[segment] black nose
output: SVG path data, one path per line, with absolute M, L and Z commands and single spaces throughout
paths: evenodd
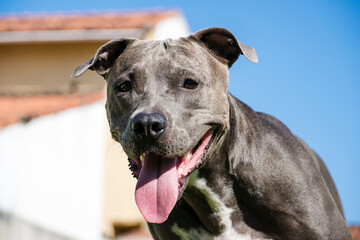
M 165 130 L 166 126 L 166 120 L 164 116 L 160 114 L 154 113 L 139 113 L 133 118 L 132 123 L 132 131 L 138 136 L 144 138 L 150 138 L 148 137 L 156 138 L 160 136 Z

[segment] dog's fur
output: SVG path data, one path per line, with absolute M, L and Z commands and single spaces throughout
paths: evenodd
M 122 38 L 113 40 L 99 48 L 94 57 L 77 68 L 72 77 L 77 77 L 89 69 L 94 70 L 106 79 L 108 87 L 106 109 L 113 138 L 121 144 L 129 159 L 131 168 L 136 177 L 142 176 L 139 168 L 140 158 L 144 153 L 152 155 L 143 164 L 153 161 L 154 156 L 163 159 L 179 158 L 193 148 L 206 133 L 212 133 L 211 141 L 202 156 L 200 168 L 192 169 L 180 184 L 177 204 L 164 222 L 148 223 L 154 239 L 352 239 L 346 226 L 340 200 L 333 182 L 322 160 L 303 141 L 292 134 L 288 128 L 275 118 L 267 114 L 256 112 L 233 96 L 228 91 L 228 70 L 241 54 L 253 62 L 258 62 L 255 50 L 241 43 L 226 29 L 218 28 L 211 28 L 202 30 L 188 37 L 176 40 L 156 41 L 148 41 Z M 157 123 L 153 130 L 149 124 Z

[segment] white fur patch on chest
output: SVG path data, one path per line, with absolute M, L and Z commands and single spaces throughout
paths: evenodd
M 250 240 L 255 239 L 248 234 L 241 234 L 235 231 L 235 230 L 232 226 L 231 214 L 235 211 L 231 207 L 226 206 L 220 195 L 214 192 L 210 186 L 208 186 L 206 179 L 198 177 L 198 173 L 196 170 L 191 176 L 191 181 L 189 181 L 191 185 L 197 188 L 205 195 L 209 205 L 212 210 L 221 220 L 221 224 L 225 226 L 224 231 L 218 236 L 214 236 L 214 239 L 221 240 L 230 240 L 234 239 L 241 240 Z

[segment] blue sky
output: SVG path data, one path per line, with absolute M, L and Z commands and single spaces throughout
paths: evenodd
M 259 57 L 259 64 L 252 64 L 241 57 L 230 70 L 230 92 L 249 105 L 255 110 L 272 114 L 282 121 L 297 135 L 305 140 L 323 158 L 331 173 L 339 190 L 348 224 L 360 224 L 360 1 L 337 0 L 265 1 L 168 1 L 162 0 L 152 1 L 144 0 L 134 1 L 108 0 L 96 1 L 92 0 L 82 1 L 14 0 L 10 1 L 0 0 L 0 14 L 39 13 L 110 10 L 130 11 L 159 8 L 166 9 L 181 9 L 186 18 L 192 31 L 215 26 L 227 27 L 242 42 L 255 48 Z

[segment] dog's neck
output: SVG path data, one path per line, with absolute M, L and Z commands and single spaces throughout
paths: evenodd
M 203 167 L 192 173 L 185 192 L 183 198 L 190 206 L 204 226 L 206 230 L 216 235 L 223 234 L 227 235 L 232 234 L 244 233 L 243 229 L 234 229 L 233 225 L 241 226 L 243 222 L 242 219 L 243 215 L 239 206 L 242 204 L 238 202 L 233 185 L 235 184 L 232 173 L 232 161 L 244 161 L 249 153 L 246 152 L 249 148 L 248 144 L 252 144 L 252 138 L 258 133 L 252 132 L 245 132 L 244 124 L 252 124 L 250 119 L 244 119 L 245 116 L 249 116 L 248 112 L 253 112 L 250 108 L 237 100 L 229 94 L 230 125 L 230 129 L 236 129 L 236 131 L 228 131 L 223 137 L 224 139 L 217 150 Z M 229 154 L 238 152 L 244 154 L 241 156 L 229 156 Z M 247 111 L 247 113 L 236 113 L 236 111 Z M 242 151 L 228 151 L 234 148 Z M 233 133 L 241 131 L 241 134 L 234 135 Z M 236 119 L 235 116 L 244 116 Z

